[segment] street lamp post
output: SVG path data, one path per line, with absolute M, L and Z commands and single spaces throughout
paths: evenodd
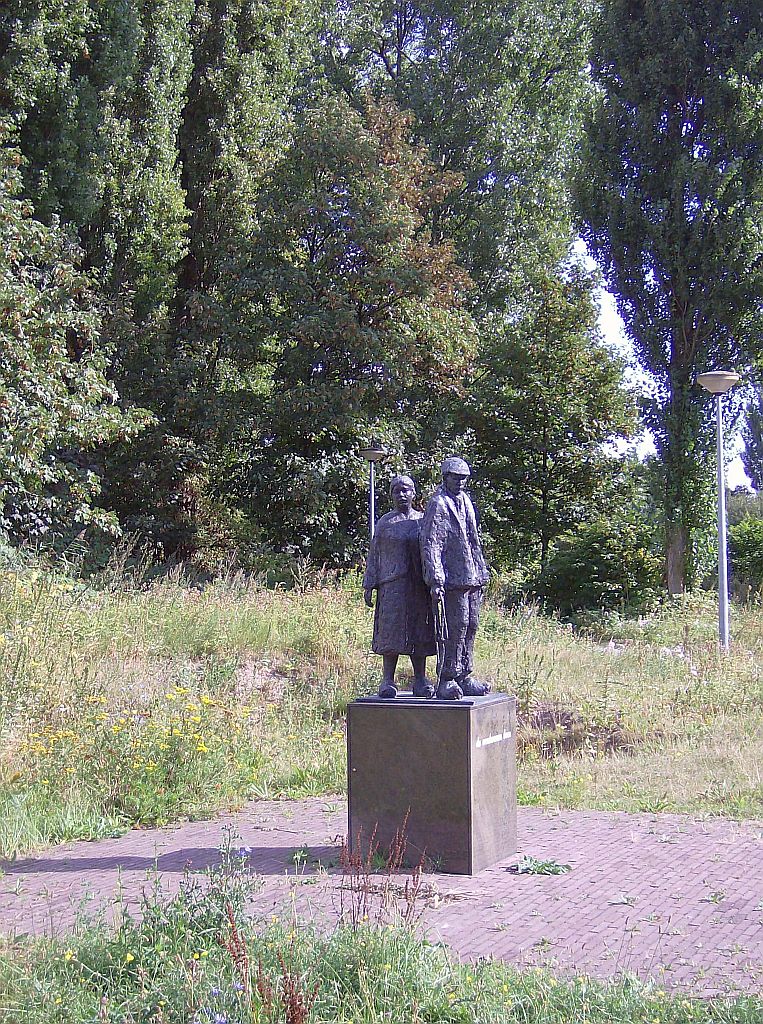
M 385 457 L 388 453 L 376 439 L 372 439 L 370 446 L 360 451 L 361 456 L 369 463 L 369 530 L 370 538 L 373 539 L 375 530 L 375 463 Z
M 725 480 L 723 448 L 722 396 L 741 380 L 737 373 L 728 371 L 712 371 L 698 375 L 697 381 L 705 390 L 714 395 L 716 402 L 717 470 L 718 506 L 718 544 L 719 608 L 719 642 L 722 650 L 727 651 L 729 647 L 728 591 L 725 490 Z

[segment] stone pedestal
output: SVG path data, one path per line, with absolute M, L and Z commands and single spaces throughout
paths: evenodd
M 412 867 L 424 859 L 425 865 L 448 873 L 473 874 L 516 852 L 516 698 L 501 693 L 451 702 L 419 699 L 403 692 L 393 700 L 365 697 L 350 704 L 347 711 L 349 839 L 354 849 L 366 850 L 374 829 L 381 849 L 386 851 L 407 816 L 405 864 Z

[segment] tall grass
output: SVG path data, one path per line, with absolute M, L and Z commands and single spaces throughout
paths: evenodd
M 0 854 L 10 856 L 55 840 L 109 835 L 133 823 L 157 824 L 239 805 L 244 799 L 342 792 L 345 782 L 343 714 L 348 699 L 376 689 L 380 661 L 369 653 L 371 616 L 363 604 L 357 575 L 291 591 L 268 590 L 237 576 L 199 588 L 187 586 L 179 575 L 141 587 L 119 579 L 103 589 L 35 567 L 0 573 Z M 478 668 L 496 687 L 517 693 L 522 714 L 520 796 L 527 803 L 651 810 L 669 809 L 751 816 L 763 814 L 763 690 L 761 660 L 763 613 L 754 607 L 736 613 L 734 654 L 721 657 L 712 636 L 713 604 L 691 598 L 641 623 L 614 622 L 608 637 L 585 638 L 528 608 L 509 613 L 488 606 L 477 641 Z

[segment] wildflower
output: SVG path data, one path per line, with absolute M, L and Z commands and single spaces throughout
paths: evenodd
M 64 960 L 68 962 L 72 960 L 75 955 L 75 951 L 70 948 L 65 951 L 64 956 Z
M 196 749 L 199 752 L 205 753 L 209 751 L 209 749 L 203 741 L 202 741 L 197 744 Z
M 128 964 L 129 963 L 135 960 L 135 955 L 130 952 L 128 952 L 125 956 L 125 960 Z
M 177 699 L 177 694 L 173 692 L 169 692 L 165 694 L 165 696 L 166 700 L 171 701 L 173 701 Z

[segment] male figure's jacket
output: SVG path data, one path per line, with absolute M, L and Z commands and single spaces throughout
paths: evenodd
M 443 483 L 428 502 L 421 529 L 420 540 L 424 581 L 428 587 L 443 587 L 447 589 L 484 587 L 488 583 L 489 573 L 483 556 L 479 538 L 474 507 L 468 494 L 463 492 L 456 498 L 449 494 Z

